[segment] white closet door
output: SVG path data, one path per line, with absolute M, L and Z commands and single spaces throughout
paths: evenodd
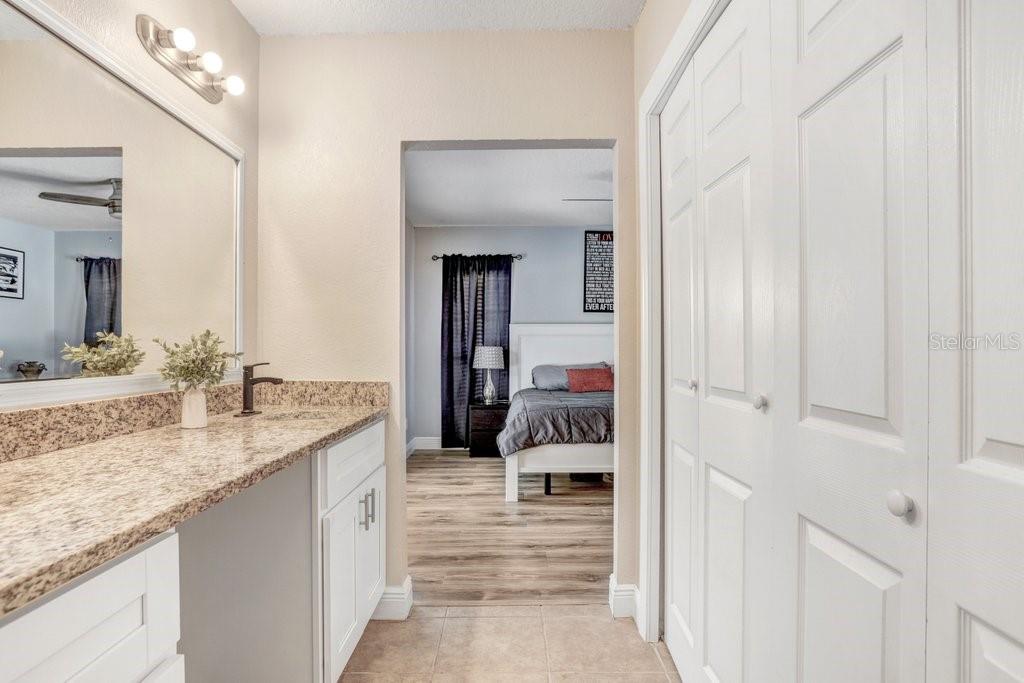
M 925 526 L 928 383 L 927 198 L 926 192 L 924 0 L 774 0 L 772 30 L 777 254 L 775 350 L 777 409 L 774 413 L 777 551 L 777 629 L 773 636 L 781 669 L 777 680 L 840 683 L 923 680 L 925 647 Z M 896 512 L 901 500 L 916 502 L 914 511 L 898 517 L 886 507 L 889 492 Z
M 768 1 L 764 0 L 732 0 L 693 57 L 695 99 L 700 266 L 700 382 L 699 386 L 700 498 L 699 508 L 702 620 L 698 640 L 701 672 L 708 680 L 731 683 L 747 680 L 771 680 L 764 635 L 771 624 L 768 599 L 772 588 L 768 569 L 772 552 L 769 508 L 770 486 L 772 371 L 771 337 L 772 311 L 770 65 Z
M 1019 0 L 929 1 L 929 87 L 931 162 L 931 371 L 932 375 L 929 490 L 928 681 L 1024 682 L 1024 378 L 1024 351 L 1020 344 L 1024 326 L 1024 128 L 1024 3 Z M 974 349 L 949 339 L 960 336 Z
M 765 0 L 733 0 L 700 46 L 661 117 L 665 320 L 666 639 L 685 681 L 739 682 L 758 669 L 752 654 L 762 643 L 760 628 L 767 623 L 768 563 L 771 547 L 766 503 L 770 424 L 759 397 L 771 394 L 771 244 L 768 238 L 770 157 L 768 20 Z
M 698 376 L 697 259 L 695 151 L 694 143 L 693 66 L 684 72 L 660 118 L 662 224 L 664 371 L 663 381 L 665 418 L 664 440 L 664 555 L 665 559 L 664 604 L 664 638 L 676 661 L 695 660 L 694 648 L 700 614 L 698 589 L 700 536 L 697 525 L 698 477 L 698 411 L 697 398 Z

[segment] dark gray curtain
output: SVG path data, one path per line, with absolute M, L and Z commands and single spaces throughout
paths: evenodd
M 443 260 L 441 377 L 442 423 L 442 447 L 464 447 L 468 445 L 468 407 L 470 403 L 481 402 L 486 370 L 472 370 L 473 350 L 478 346 L 501 346 L 507 350 L 510 316 L 512 255 L 482 255 L 478 256 L 444 255 Z M 507 371 L 491 371 L 499 399 L 508 397 Z
M 96 332 L 111 332 L 121 336 L 121 259 L 111 258 L 83 258 L 84 281 L 86 298 L 86 310 L 84 330 L 84 340 L 87 345 L 92 346 L 96 345 Z

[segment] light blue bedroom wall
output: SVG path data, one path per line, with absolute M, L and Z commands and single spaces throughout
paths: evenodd
M 55 363 L 53 348 L 53 293 L 54 289 L 53 266 L 54 233 L 49 230 L 0 218 L 0 246 L 25 252 L 24 279 L 24 299 L 0 298 L 0 349 L 5 352 L 0 364 L 0 379 L 19 378 L 16 367 L 22 361 L 37 360 L 46 364 L 48 371 L 43 376 L 51 376 Z
M 605 323 L 613 321 L 613 313 L 583 313 L 583 243 L 585 230 L 606 228 L 486 228 L 446 227 L 442 228 L 415 228 L 413 271 L 411 281 L 412 320 L 409 326 L 407 365 L 411 365 L 408 410 L 408 438 L 440 436 L 440 349 L 442 264 L 431 260 L 431 255 L 449 253 L 477 254 L 494 253 L 522 253 L 524 259 L 513 264 L 511 323 Z

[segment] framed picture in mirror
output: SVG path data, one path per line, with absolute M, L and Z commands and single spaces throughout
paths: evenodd
M 20 250 L 0 246 L 0 298 L 24 299 L 25 261 L 25 252 Z

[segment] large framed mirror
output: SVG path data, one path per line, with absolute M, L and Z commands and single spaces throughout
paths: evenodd
M 209 329 L 225 340 L 225 350 L 242 351 L 241 256 L 243 151 L 236 145 L 164 97 L 118 59 L 82 35 L 42 5 L 30 0 L 0 0 L 0 153 L 0 409 L 126 394 L 164 388 L 157 372 L 163 357 L 154 339 L 180 340 Z M 108 349 L 113 339 L 124 346 L 129 336 L 140 353 L 121 366 L 86 360 L 93 348 Z

